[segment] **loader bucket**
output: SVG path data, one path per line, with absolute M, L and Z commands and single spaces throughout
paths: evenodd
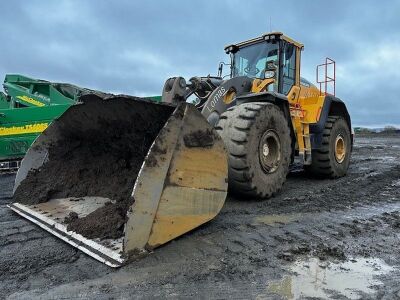
M 92 94 L 81 97 L 82 103 L 72 106 L 37 138 L 23 160 L 15 181 L 13 204 L 9 205 L 11 209 L 58 237 L 107 265 L 117 267 L 150 251 L 214 218 L 223 206 L 227 193 L 227 156 L 222 140 L 194 106 L 185 103 L 175 106 L 154 103 L 127 96 L 109 96 L 101 98 Z

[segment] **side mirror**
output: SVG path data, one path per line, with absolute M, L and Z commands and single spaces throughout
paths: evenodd
M 218 72 L 218 77 L 222 77 L 223 67 L 224 63 L 222 62 L 219 63 Z

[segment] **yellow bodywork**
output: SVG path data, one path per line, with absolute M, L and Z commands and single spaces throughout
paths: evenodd
M 299 83 L 292 86 L 287 96 L 289 103 L 290 112 L 294 131 L 296 133 L 296 137 L 299 153 L 303 155 L 311 152 L 311 147 L 309 125 L 318 122 L 325 100 L 325 95 L 321 95 L 320 91 L 316 87 L 311 85 L 309 86 L 302 85 Z M 275 83 L 275 79 L 254 79 L 251 91 L 253 93 L 258 93 L 266 91 L 269 85 Z
M 266 90 L 268 86 L 268 85 L 273 84 L 275 83 L 275 79 L 263 79 L 265 80 L 260 79 L 257 79 L 253 80 L 251 91 L 253 93 L 258 93 Z
M 304 111 L 304 121 L 308 123 L 315 123 L 319 121 L 320 116 L 323 106 L 325 98 L 325 95 L 321 95 L 320 91 L 316 87 L 312 86 L 308 87 L 306 86 L 300 85 L 300 92 L 299 97 L 297 101 Z
M 288 95 L 289 104 L 293 127 L 296 134 L 299 153 L 304 156 L 310 157 L 311 153 L 310 128 L 309 129 L 310 124 L 318 123 L 325 100 L 325 95 L 321 95 L 319 90 L 313 86 L 307 86 L 299 84 L 292 87 Z

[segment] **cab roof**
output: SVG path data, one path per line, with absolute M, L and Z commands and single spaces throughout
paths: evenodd
M 284 40 L 295 45 L 297 47 L 301 49 L 301 50 L 304 49 L 304 45 L 300 43 L 295 41 L 289 37 L 284 35 L 282 32 L 269 32 L 271 33 L 266 33 L 258 37 L 244 41 L 240 42 L 236 44 L 232 44 L 225 47 L 224 50 L 228 53 L 232 52 L 233 49 L 242 47 L 261 42 L 261 41 L 278 40 Z

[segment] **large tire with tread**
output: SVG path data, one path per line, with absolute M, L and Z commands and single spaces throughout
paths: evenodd
M 229 191 L 250 198 L 269 198 L 279 191 L 285 181 L 289 170 L 289 166 L 291 158 L 291 140 L 288 122 L 282 112 L 276 105 L 269 103 L 258 102 L 256 103 L 246 103 L 230 108 L 220 116 L 220 119 L 215 128 L 223 139 L 228 152 L 229 160 L 228 158 L 229 171 L 228 175 L 229 183 Z
M 351 145 L 351 133 L 346 121 L 342 117 L 336 116 L 329 116 L 325 125 L 323 133 L 322 146 L 318 149 L 312 150 L 312 161 L 311 165 L 305 167 L 306 170 L 313 175 L 324 178 L 338 178 L 346 175 L 350 163 Z

